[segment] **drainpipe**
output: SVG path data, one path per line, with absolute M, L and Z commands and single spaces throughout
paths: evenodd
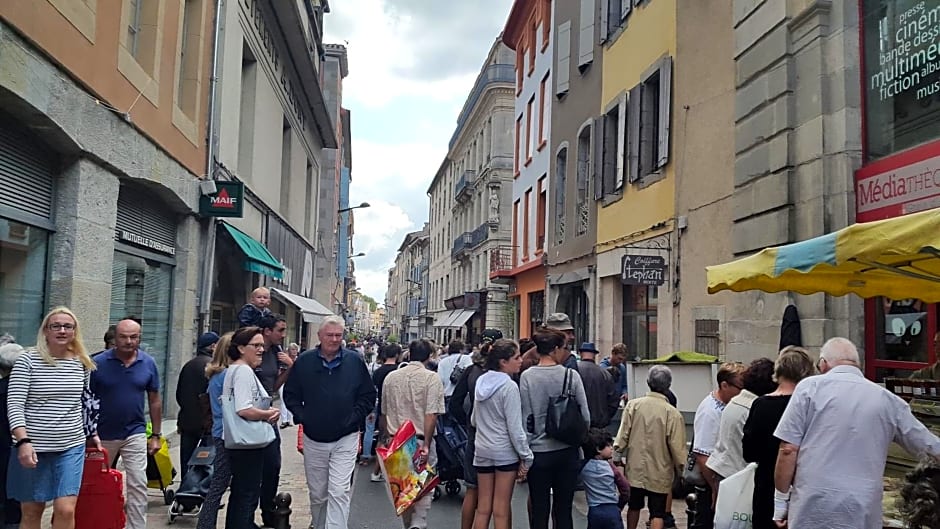
M 211 74 L 209 84 L 207 136 L 207 179 L 216 181 L 215 160 L 218 149 L 218 122 L 217 109 L 219 66 L 219 57 L 223 32 L 224 32 L 222 14 L 225 0 L 216 0 L 213 28 L 213 48 L 211 62 Z M 209 331 L 211 317 L 211 303 L 213 292 L 215 270 L 216 218 L 211 216 L 208 221 L 202 276 L 202 286 L 200 294 L 200 320 L 199 324 L 203 332 Z

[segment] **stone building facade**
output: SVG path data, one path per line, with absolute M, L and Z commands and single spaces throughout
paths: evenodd
M 0 3 L 0 245 L 0 332 L 11 333 L 22 345 L 33 346 L 45 311 L 63 304 L 77 313 L 86 347 L 91 353 L 103 349 L 102 337 L 108 326 L 125 317 L 138 318 L 142 325 L 142 347 L 156 358 L 167 414 L 175 414 L 174 394 L 178 371 L 194 349 L 203 236 L 199 218 L 199 183 L 206 173 L 206 116 L 213 13 L 213 2 L 156 2 L 148 9 L 132 14 L 128 2 L 107 13 L 93 2 L 13 0 Z
M 434 337 L 443 342 L 458 338 L 476 343 L 485 329 L 498 329 L 508 336 L 512 328 L 512 312 L 507 300 L 507 288 L 489 280 L 490 257 L 510 244 L 510 204 L 512 184 L 512 147 L 514 53 L 497 40 L 493 45 L 460 114 L 449 145 L 445 171 L 432 184 L 428 194 L 432 196 L 432 223 L 446 221 L 452 236 L 431 238 L 431 252 L 439 266 L 432 269 L 429 312 L 434 314 Z M 450 200 L 443 201 L 438 186 L 451 186 Z M 445 266 L 452 281 L 440 276 L 441 265 Z

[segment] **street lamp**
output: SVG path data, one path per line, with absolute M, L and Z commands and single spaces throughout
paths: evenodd
M 364 252 L 359 252 L 359 253 L 349 256 L 350 259 L 355 258 L 362 257 L 366 255 Z
M 345 208 L 342 208 L 337 211 L 338 213 L 342 213 L 350 211 L 356 209 L 364 208 L 368 208 L 372 206 L 367 202 L 363 202 L 359 205 Z

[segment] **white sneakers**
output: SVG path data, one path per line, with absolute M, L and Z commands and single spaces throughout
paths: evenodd
M 373 482 L 380 482 L 384 481 L 384 478 L 380 471 L 377 473 L 372 473 L 370 477 L 370 481 Z

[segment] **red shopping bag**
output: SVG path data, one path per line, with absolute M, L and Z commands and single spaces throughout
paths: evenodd
M 419 442 L 414 425 L 410 421 L 406 421 L 399 429 L 385 447 L 377 447 L 376 452 L 381 468 L 386 480 L 389 496 L 397 515 L 401 516 L 406 511 L 417 501 L 434 490 L 439 483 L 439 477 L 433 468 L 425 462 L 420 461 L 418 450 Z
M 126 521 L 124 509 L 123 476 L 120 471 L 110 468 L 110 459 L 106 450 L 99 451 L 90 447 L 86 452 L 82 482 L 76 506 L 75 517 L 75 529 L 124 529 Z

